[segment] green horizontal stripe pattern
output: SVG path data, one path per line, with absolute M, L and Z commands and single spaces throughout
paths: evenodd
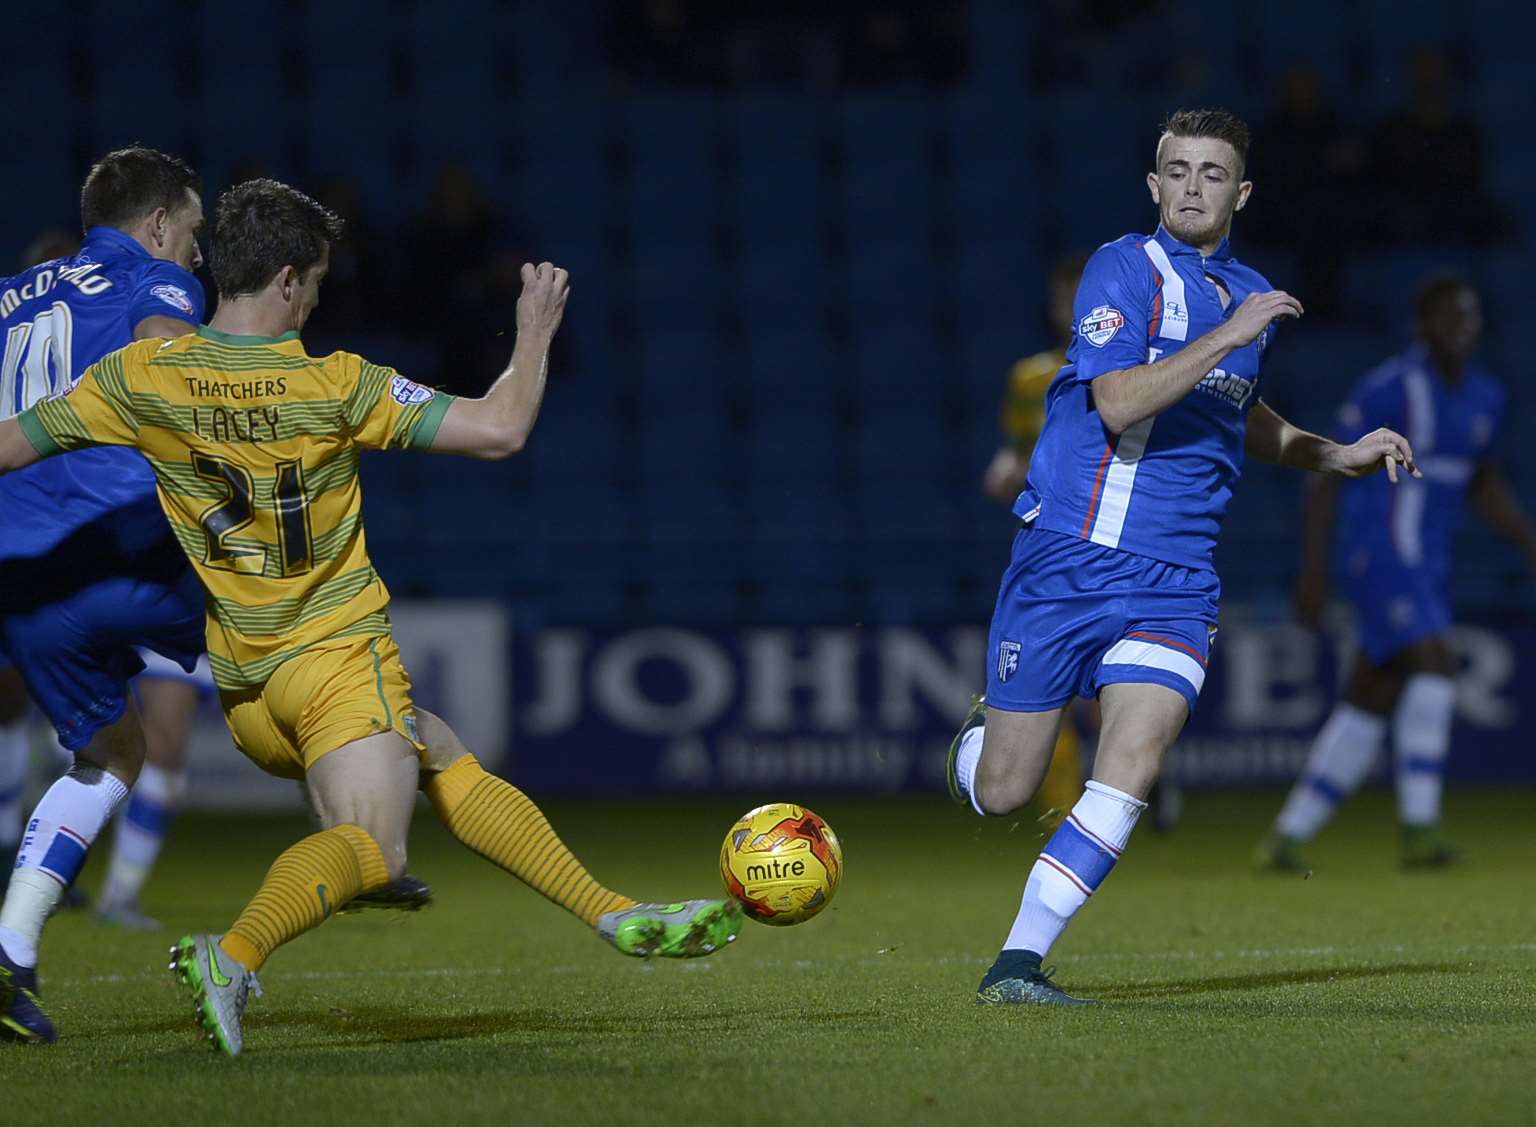
M 92 444 L 90 433 L 71 405 L 63 398 L 42 399 L 34 405 L 35 418 L 60 449 L 69 450 Z
M 234 370 L 255 370 L 264 369 L 289 371 L 323 367 L 319 362 L 302 353 L 295 354 L 273 347 L 245 345 L 230 345 L 204 338 L 199 338 L 186 346 L 154 355 L 147 363 L 152 367 L 203 367 L 211 370 L 210 374 Z
M 377 611 L 326 637 L 244 663 L 238 663 L 226 655 L 210 652 L 210 667 L 216 684 L 222 689 L 238 689 L 261 685 L 285 662 L 318 645 L 333 640 L 354 637 L 385 636 L 391 631 L 387 612 Z
M 244 605 L 210 594 L 210 611 L 223 626 L 248 636 L 272 636 L 288 632 L 298 625 L 330 613 L 355 598 L 379 578 L 373 567 L 368 565 L 334 577 L 299 596 L 283 599 L 258 607 Z
M 354 431 L 360 429 L 386 390 L 395 374 L 394 370 L 370 363 L 359 358 L 360 369 L 358 381 L 345 403 L 343 413 L 349 428 Z
M 347 552 L 360 529 L 361 519 L 360 514 L 353 514 L 331 529 L 315 537 L 313 561 L 316 566 L 336 560 Z M 201 570 L 205 578 L 223 572 L 207 566 L 207 538 L 201 527 L 172 520 L 171 526 L 176 539 L 191 562 Z M 283 579 L 280 555 L 276 543 L 266 543 L 261 540 L 238 535 L 226 538 L 225 544 L 232 549 L 257 549 L 265 552 L 261 577 L 271 579 Z M 253 577 L 255 573 L 229 573 Z
M 169 461 L 145 455 L 162 487 L 171 495 L 210 502 L 223 499 L 228 493 L 222 484 L 197 476 L 190 461 Z M 316 499 L 330 491 L 345 488 L 358 477 L 358 462 L 356 449 L 348 445 L 312 469 L 306 467 L 304 472 L 305 492 L 313 510 Z M 275 474 L 252 474 L 255 493 L 253 501 L 258 511 L 267 512 L 274 509 Z

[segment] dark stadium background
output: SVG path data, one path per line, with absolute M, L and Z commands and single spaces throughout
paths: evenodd
M 1536 218 L 1531 65 L 1510 4 L 1327 0 L 1242 5 L 1092 0 L 731 4 L 684 0 L 543 3 L 67 2 L 10 7 L 1 39 L 9 123 L 0 248 L 16 265 L 40 234 L 75 231 L 78 183 L 94 155 L 134 140 L 185 154 L 216 192 L 251 174 L 297 183 L 349 218 L 307 340 L 313 351 L 344 347 L 453 391 L 478 392 L 506 360 L 520 261 L 550 258 L 572 269 L 574 293 L 543 414 L 527 454 L 499 466 L 413 456 L 372 457 L 365 472 L 369 548 L 402 601 L 472 600 L 508 625 L 490 657 L 461 672 L 452 651 L 413 663 L 434 700 L 471 674 L 514 703 L 500 731 L 516 776 L 560 787 L 927 786 L 964 691 L 939 699 L 934 661 L 981 671 L 980 642 L 1013 523 L 978 485 L 998 438 L 998 405 L 1010 363 L 1053 344 L 1043 308 L 1051 261 L 1155 222 L 1142 181 L 1164 115 L 1176 107 L 1221 103 L 1250 119 L 1255 195 L 1234 231 L 1239 253 L 1305 302 L 1310 315 L 1279 333 L 1263 393 L 1284 415 L 1321 428 L 1351 382 L 1406 341 L 1411 291 L 1432 269 L 1459 269 L 1483 291 L 1486 364 L 1509 384 L 1508 471 L 1527 503 L 1536 504 L 1536 469 L 1521 455 L 1532 412 L 1525 281 Z M 1218 555 L 1231 637 L 1193 732 L 1203 757 L 1191 781 L 1280 777 L 1294 766 L 1325 706 L 1334 660 L 1286 624 L 1302 484 L 1298 476 L 1250 464 Z M 1471 776 L 1529 776 L 1517 709 L 1536 675 L 1532 588 L 1516 553 L 1469 525 L 1456 564 L 1457 609 L 1485 630 L 1467 646 L 1497 707 L 1465 707 L 1457 752 Z M 558 667 L 584 683 L 570 724 L 526 727 Z M 802 658 L 855 648 L 844 708 Z M 892 704 L 893 661 L 924 689 Z M 792 684 L 764 687 L 775 644 Z M 578 638 L 572 665 L 544 664 L 561 639 Z M 601 670 L 630 674 L 628 713 Z M 893 747 L 914 757 L 910 771 L 881 775 Z

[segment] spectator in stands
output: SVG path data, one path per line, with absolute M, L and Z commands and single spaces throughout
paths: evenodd
M 42 231 L 27 245 L 19 265 L 23 270 L 35 265 L 61 257 L 67 257 L 77 252 L 79 248 L 79 238 L 62 229 L 54 228 Z
M 1372 178 L 1373 205 L 1379 218 L 1381 236 L 1388 242 L 1419 244 L 1426 241 L 1485 243 L 1497 238 L 1505 226 L 1504 217 L 1486 192 L 1484 155 L 1481 131 L 1474 120 L 1457 112 L 1452 103 L 1451 80 L 1445 55 L 1432 48 L 1421 48 L 1411 57 L 1408 102 L 1377 129 Z
M 1362 212 L 1357 203 L 1368 156 L 1363 142 L 1343 125 L 1328 101 L 1321 76 L 1310 63 L 1293 66 L 1282 79 L 1275 105 L 1258 132 L 1263 144 L 1255 150 L 1255 164 L 1263 168 L 1265 190 L 1261 206 L 1254 209 L 1253 240 L 1261 245 L 1287 249 L 1298 257 L 1299 277 L 1293 284 L 1304 297 L 1310 314 L 1327 313 L 1337 307 L 1336 286 L 1344 257 L 1359 237 L 1358 218 Z

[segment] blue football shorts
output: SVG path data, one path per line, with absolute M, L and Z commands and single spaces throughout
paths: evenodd
M 1356 630 L 1361 651 L 1372 664 L 1380 667 L 1412 644 L 1447 633 L 1453 622 L 1446 580 L 1426 567 L 1407 567 L 1394 556 L 1384 559 L 1357 558 L 1347 570 L 1341 589 L 1356 611 Z
M 1015 537 L 1011 562 L 1003 577 L 989 635 L 988 707 L 1017 712 L 1049 711 L 1061 707 L 1075 696 L 1095 697 L 1106 684 L 1160 684 L 1182 694 L 1192 712 L 1204 683 L 1211 642 L 1215 634 L 1220 585 L 1214 571 L 1180 566 L 1105 547 L 1066 534 L 1025 526 Z
M 0 561 L 0 653 L 18 670 L 34 702 L 55 727 L 61 744 L 73 752 L 85 747 L 98 731 L 122 717 L 129 698 L 128 682 L 145 668 L 135 648 L 142 646 L 166 657 L 190 673 L 205 649 L 205 612 L 202 588 L 174 543 L 127 559 L 105 560 L 96 552 L 74 559 L 67 545 L 40 559 Z

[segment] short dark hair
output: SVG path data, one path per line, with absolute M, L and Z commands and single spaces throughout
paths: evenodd
M 221 298 L 259 292 L 285 266 L 292 266 L 302 277 L 322 259 L 328 244 L 339 238 L 345 226 L 341 218 L 309 196 L 274 179 L 251 179 L 226 191 L 217 203 L 210 248 L 211 269 Z
M 101 226 L 122 228 L 162 207 L 171 211 L 184 204 L 188 188 L 201 196 L 203 189 L 202 180 L 192 167 L 179 158 L 139 144 L 109 152 L 95 163 L 86 178 L 81 193 L 81 221 L 84 229 Z
M 1240 175 L 1245 167 L 1252 135 L 1247 124 L 1235 115 L 1225 109 L 1213 108 L 1193 110 L 1179 109 L 1169 116 L 1164 124 L 1158 147 L 1160 153 L 1162 137 L 1170 136 L 1185 138 L 1212 138 L 1225 141 L 1232 146 L 1238 159 Z
M 1442 271 L 1431 275 L 1422 280 L 1415 291 L 1414 306 L 1417 320 L 1422 323 L 1429 317 L 1440 303 L 1453 298 L 1464 292 L 1475 292 L 1474 288 L 1466 278 L 1454 272 Z

